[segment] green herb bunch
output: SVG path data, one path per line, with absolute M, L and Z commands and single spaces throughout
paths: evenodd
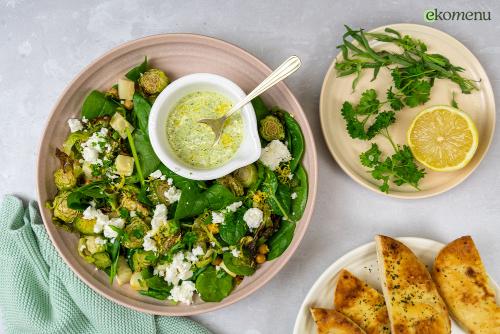
M 355 78 L 351 84 L 354 91 L 363 71 L 367 69 L 373 69 L 372 82 L 376 79 L 382 67 L 390 71 L 392 79 L 392 85 L 386 89 L 386 101 L 380 101 L 375 89 L 369 89 L 363 92 L 357 105 L 347 101 L 342 106 L 341 113 L 346 123 L 346 128 L 352 139 L 369 140 L 380 134 L 389 141 L 394 150 L 394 154 L 383 158 L 378 145 L 373 143 L 370 149 L 360 154 L 360 163 L 369 169 L 373 178 L 382 182 L 378 189 L 388 194 L 390 181 L 399 186 L 407 184 L 419 190 L 419 182 L 425 175 L 425 170 L 418 167 L 411 151 L 407 145 L 402 146 L 395 144 L 390 135 L 389 128 L 396 120 L 396 113 L 406 107 L 414 107 L 425 104 L 430 98 L 430 94 L 436 79 L 446 79 L 456 83 L 464 94 L 469 94 L 477 88 L 474 81 L 460 76 L 464 69 L 454 65 L 443 55 L 429 53 L 426 44 L 407 35 L 403 36 L 397 31 L 387 27 L 384 33 L 367 33 L 362 29 L 354 30 L 345 25 L 347 31 L 343 36 L 343 43 L 337 47 L 342 50 L 342 60 L 336 61 L 335 68 L 339 77 L 355 74 Z M 390 52 L 385 50 L 377 51 L 372 48 L 368 39 L 399 46 L 400 52 Z

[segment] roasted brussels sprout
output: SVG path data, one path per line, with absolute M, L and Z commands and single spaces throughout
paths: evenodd
M 165 192 L 170 188 L 167 181 L 158 179 L 156 179 L 151 181 L 149 186 L 150 188 L 150 192 L 148 196 L 152 203 L 156 205 L 161 204 L 169 205 L 169 202 L 165 196 Z
M 56 185 L 56 187 L 60 190 L 69 190 L 75 187 L 77 182 L 77 179 L 73 171 L 74 170 L 65 170 L 65 168 L 58 168 L 54 173 L 54 181 Z
M 68 192 L 61 192 L 54 198 L 53 205 L 54 216 L 59 219 L 65 222 L 65 223 L 69 223 L 73 221 L 79 214 L 79 212 L 73 209 L 69 208 L 67 203 L 67 199 L 70 193 Z
M 74 226 L 76 230 L 82 234 L 86 235 L 90 235 L 94 234 L 94 228 L 96 221 L 96 219 L 86 219 L 82 217 L 77 217 L 74 222 Z
M 158 69 L 150 69 L 144 73 L 139 79 L 139 85 L 143 90 L 143 91 L 149 95 L 159 94 L 168 84 L 169 80 L 166 74 L 162 71 Z
M 154 253 L 155 252 L 150 251 L 138 250 L 133 253 L 132 258 L 132 263 L 134 271 L 135 272 L 139 272 L 148 267 L 148 266 L 152 266 L 155 265 L 157 258 Z
M 143 272 L 134 272 L 131 277 L 130 280 L 130 287 L 135 290 L 138 291 L 146 291 L 148 290 L 148 286 L 145 279 L 143 278 L 142 273 Z
M 105 251 L 105 245 L 106 241 L 100 237 L 92 236 L 86 236 L 79 239 L 78 250 L 80 256 L 88 263 L 92 263 L 101 269 L 105 269 L 111 265 L 111 260 L 109 256 Z
M 157 233 L 153 237 L 156 243 L 157 248 L 159 253 L 164 253 L 171 249 L 176 243 L 180 241 L 181 237 L 180 226 L 178 221 L 173 220 L 169 220 L 167 224 L 163 225 Z
M 267 141 L 278 140 L 283 140 L 285 137 L 285 131 L 283 125 L 277 117 L 272 115 L 269 115 L 260 121 L 260 127 L 259 131 L 263 139 Z
M 234 173 L 234 177 L 246 188 L 250 187 L 252 184 L 256 182 L 258 178 L 258 174 L 256 166 L 252 164 L 240 168 L 235 171 Z
M 114 85 L 105 92 L 105 96 L 116 100 L 119 100 L 118 88 L 117 85 Z
M 222 185 L 229 189 L 235 196 L 242 196 L 244 193 L 244 188 L 242 184 L 235 177 L 230 174 L 218 179 L 217 178 L 217 182 Z
M 125 208 L 129 211 L 135 211 L 144 217 L 150 216 L 149 215 L 149 210 L 143 205 L 135 198 L 135 195 L 128 193 L 123 193 L 120 202 L 121 207 Z
M 142 245 L 144 236 L 150 228 L 141 218 L 137 217 L 132 217 L 130 223 L 125 227 L 124 231 L 128 237 L 123 243 L 124 247 L 131 249 L 140 248 Z
M 92 262 L 97 268 L 101 269 L 104 269 L 108 267 L 112 264 L 109 254 L 105 252 L 101 252 L 93 255 L 92 254 L 93 262 Z

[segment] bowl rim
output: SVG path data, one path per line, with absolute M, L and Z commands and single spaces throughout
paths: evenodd
M 279 84 L 291 103 L 303 116 L 304 122 L 301 126 L 307 141 L 308 137 L 310 139 L 306 149 L 310 161 L 307 170 L 309 180 L 315 181 L 309 182 L 308 201 L 305 213 L 299 222 L 306 224 L 303 229 L 295 232 L 292 242 L 282 256 L 276 260 L 283 259 L 267 269 L 267 275 L 260 280 L 254 282 L 244 290 L 240 290 L 238 298 L 224 300 L 218 303 L 204 303 L 205 307 L 193 308 L 187 311 L 165 312 L 158 312 L 149 307 L 142 307 L 115 297 L 106 291 L 99 288 L 95 283 L 73 268 L 69 256 L 64 253 L 56 240 L 56 228 L 51 222 L 51 216 L 48 215 L 44 205 L 41 201 L 42 195 L 41 187 L 43 180 L 40 167 L 44 162 L 44 158 L 40 153 L 45 142 L 45 138 L 49 135 L 48 128 L 54 117 L 58 106 L 65 98 L 72 86 L 84 76 L 88 70 L 104 62 L 122 49 L 133 47 L 136 43 L 158 40 L 165 38 L 192 38 L 218 44 L 218 46 L 224 46 L 243 55 L 257 66 L 268 73 L 272 72 L 271 68 L 255 56 L 243 48 L 224 40 L 204 35 L 191 33 L 165 33 L 146 36 L 129 41 L 116 46 L 99 56 L 82 69 L 65 87 L 56 100 L 46 121 L 38 144 L 36 165 L 36 190 L 40 215 L 53 246 L 57 249 L 58 254 L 70 268 L 72 272 L 90 288 L 105 298 L 130 309 L 149 314 L 171 316 L 190 316 L 215 311 L 233 304 L 249 296 L 273 279 L 276 275 L 289 261 L 302 241 L 313 214 L 317 192 L 317 184 L 318 170 L 317 151 L 314 137 L 307 118 L 300 104 L 295 96 L 283 81 Z
M 259 159 L 261 151 L 261 146 L 257 128 L 257 122 L 253 106 L 249 103 L 242 107 L 240 113 L 243 123 L 242 131 L 244 135 L 239 147 L 230 159 L 225 163 L 219 166 L 211 168 L 202 168 L 190 167 L 187 163 L 183 163 L 178 157 L 162 144 L 163 140 L 159 131 L 164 132 L 164 122 L 159 119 L 163 117 L 167 118 L 180 98 L 175 94 L 180 90 L 202 83 L 217 87 L 240 99 L 244 98 L 246 94 L 241 87 L 231 80 L 223 76 L 211 73 L 200 72 L 202 73 L 194 73 L 183 76 L 175 80 L 166 87 L 158 96 L 152 106 L 149 118 L 148 131 L 153 149 L 163 164 L 180 176 L 195 180 L 212 180 L 226 175 L 241 167 L 251 164 Z M 164 109 L 164 104 L 170 104 L 169 110 Z M 162 117 L 162 113 L 167 114 Z

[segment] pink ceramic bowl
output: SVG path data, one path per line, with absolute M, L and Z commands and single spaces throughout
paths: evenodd
M 249 295 L 264 285 L 285 265 L 297 248 L 304 235 L 312 215 L 317 187 L 317 156 L 312 133 L 301 106 L 284 83 L 280 83 L 262 97 L 269 106 L 277 105 L 291 112 L 300 124 L 304 133 L 306 144 L 306 150 L 303 163 L 309 177 L 309 201 L 302 220 L 298 222 L 293 241 L 284 254 L 276 260 L 265 263 L 254 275 L 246 278 L 226 299 L 218 303 L 209 303 L 198 301 L 190 306 L 182 305 L 173 305 L 141 295 L 126 286 L 109 285 L 108 278 L 103 272 L 97 271 L 79 257 L 77 250 L 78 236 L 58 229 L 52 223 L 52 214 L 44 205 L 47 200 L 52 199 L 56 191 L 52 175 L 59 164 L 54 154 L 56 147 L 60 146 L 68 134 L 67 119 L 79 115 L 83 100 L 91 89 L 104 90 L 111 86 L 130 68 L 141 62 L 146 54 L 151 61 L 152 65 L 165 70 L 172 80 L 188 74 L 200 72 L 214 73 L 226 77 L 238 84 L 247 93 L 272 72 L 266 65 L 249 53 L 229 43 L 208 37 L 189 34 L 166 34 L 147 37 L 124 44 L 108 52 L 84 69 L 67 87 L 57 102 L 47 123 L 39 148 L 37 175 L 37 187 L 40 210 L 48 233 L 59 253 L 76 274 L 88 285 L 98 293 L 122 305 L 139 311 L 161 315 L 179 316 L 192 315 L 212 311 L 229 305 Z

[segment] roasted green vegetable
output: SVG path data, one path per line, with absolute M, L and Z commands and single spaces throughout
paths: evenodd
M 169 80 L 166 74 L 162 71 L 158 69 L 150 69 L 145 72 L 142 75 L 139 79 L 139 86 L 143 89 L 146 94 L 151 95 L 157 94 L 161 92 L 168 84 Z
M 70 193 L 68 192 L 61 192 L 54 198 L 53 205 L 54 216 L 59 219 L 66 223 L 72 222 L 80 213 L 76 210 L 69 208 L 68 205 L 67 199 Z
M 143 242 L 144 236 L 150 228 L 148 224 L 144 222 L 144 220 L 139 217 L 132 217 L 129 224 L 125 227 L 124 231 L 127 237 L 123 242 L 123 246 L 127 248 L 133 249 L 141 247 Z
M 278 140 L 283 140 L 285 137 L 285 132 L 284 127 L 280 120 L 276 116 L 268 115 L 260 121 L 260 126 L 259 131 L 262 138 L 267 141 Z
M 258 174 L 257 169 L 254 164 L 250 164 L 250 165 L 245 166 L 238 169 L 233 173 L 236 180 L 240 182 L 240 184 L 244 186 L 242 187 L 248 188 L 257 181 L 258 177 Z

